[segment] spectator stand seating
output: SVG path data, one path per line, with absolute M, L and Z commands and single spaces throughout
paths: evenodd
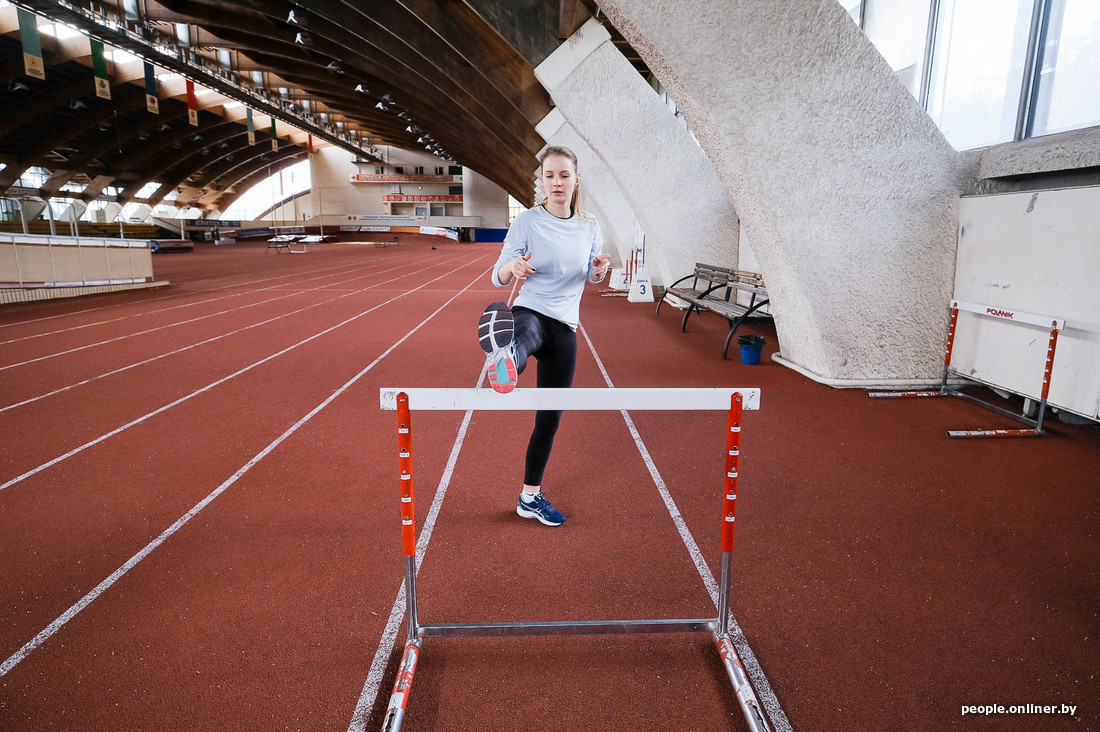
M 688 304 L 682 320 L 681 331 L 686 333 L 686 325 L 692 313 L 701 310 L 710 311 L 726 319 L 730 327 L 722 352 L 723 359 L 727 358 L 728 348 L 739 326 L 750 316 L 770 320 L 772 315 L 760 310 L 770 302 L 762 275 L 755 273 L 696 262 L 693 273 L 681 278 L 665 289 L 657 304 L 656 312 L 659 313 L 662 304 L 670 295 Z M 741 291 L 749 295 L 747 303 L 738 302 L 738 295 Z

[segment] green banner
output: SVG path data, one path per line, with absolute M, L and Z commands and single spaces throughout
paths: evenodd
M 94 39 L 90 39 L 90 45 L 93 64 L 93 73 L 95 77 L 95 85 L 97 97 L 105 99 L 111 99 L 110 79 L 104 49 L 104 45 L 99 41 Z
M 28 76 L 45 80 L 45 70 L 40 38 L 37 26 L 37 16 L 21 8 L 17 8 L 18 21 L 23 52 L 25 71 Z

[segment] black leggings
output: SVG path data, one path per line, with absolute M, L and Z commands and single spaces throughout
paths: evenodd
M 575 370 L 577 351 L 577 335 L 567 324 L 522 306 L 512 307 L 514 322 L 518 373 L 522 373 L 526 367 L 528 358 L 532 356 L 538 360 L 536 383 L 538 388 L 571 388 Z M 561 411 L 538 410 L 535 414 L 535 422 L 526 453 L 524 484 L 532 486 L 540 486 L 562 415 Z

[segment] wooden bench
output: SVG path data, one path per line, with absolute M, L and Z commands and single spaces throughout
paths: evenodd
M 686 325 L 692 313 L 699 310 L 710 311 L 726 319 L 730 326 L 730 330 L 725 340 L 722 353 L 723 359 L 727 358 L 728 348 L 738 327 L 750 316 L 770 319 L 772 315 L 758 311 L 770 302 L 762 276 L 756 273 L 697 263 L 693 273 L 675 282 L 665 290 L 657 304 L 656 313 L 669 294 L 689 303 L 682 320 L 681 331 L 686 333 Z M 747 292 L 750 296 L 747 305 L 737 302 L 738 292 Z

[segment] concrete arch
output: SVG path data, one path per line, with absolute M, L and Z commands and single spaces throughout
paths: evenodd
M 708 3 L 607 0 L 600 5 L 677 101 L 735 205 L 768 282 L 783 358 L 823 381 L 844 383 L 935 378 L 939 373 L 955 259 L 958 196 L 972 174 L 966 159 L 951 147 L 836 0 L 717 1 Z
M 536 76 L 548 90 L 562 116 L 610 171 L 646 236 L 647 273 L 654 284 L 668 284 L 687 273 L 696 260 L 730 266 L 737 262 L 738 216 L 710 161 L 685 127 L 610 40 L 608 32 L 595 20 L 588 22 L 535 69 Z
M 581 208 L 593 212 L 599 222 L 605 242 L 605 250 L 612 258 L 613 266 L 621 266 L 630 257 L 636 220 L 612 173 L 578 133 L 567 123 L 559 111 L 555 109 L 537 125 L 536 129 L 550 145 L 561 145 L 569 148 L 577 155 L 582 181 L 582 193 Z M 537 200 L 542 196 L 540 184 L 536 182 Z

